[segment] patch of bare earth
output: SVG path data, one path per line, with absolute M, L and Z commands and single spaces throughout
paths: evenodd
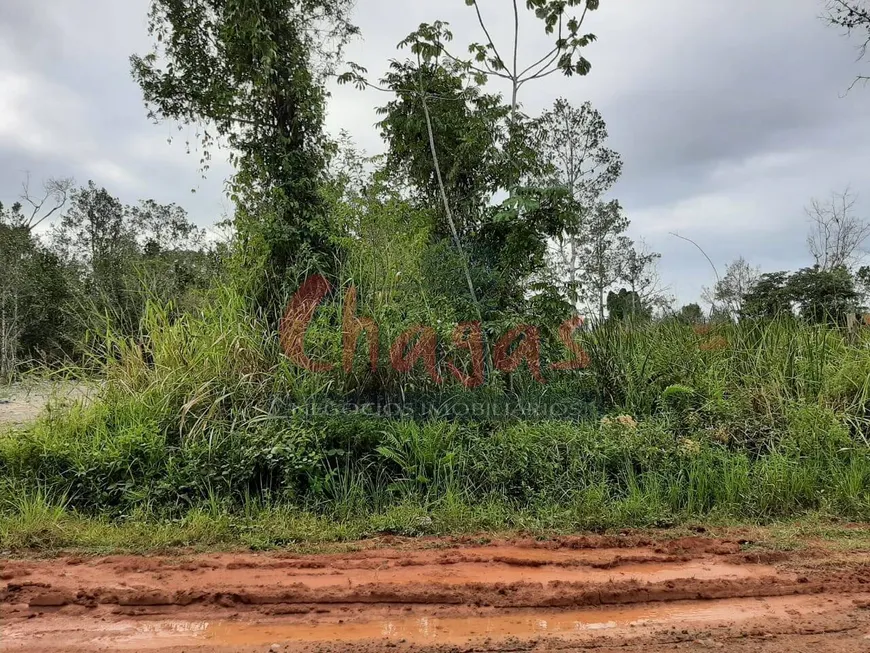
M 65 402 L 77 401 L 86 398 L 89 392 L 86 386 L 73 383 L 39 383 L 32 384 L 0 385 L 0 428 L 11 426 L 15 427 L 27 424 L 35 420 L 46 406 L 50 400 Z
M 50 560 L 4 560 L 0 566 L 0 612 L 3 650 L 20 652 L 125 651 L 319 651 L 332 653 L 358 651 L 659 651 L 711 649 L 776 652 L 870 652 L 870 552 L 835 553 L 820 546 L 797 554 L 743 552 L 738 541 L 701 538 L 656 542 L 633 538 L 580 537 L 544 542 L 515 540 L 476 546 L 468 539 L 391 541 L 389 547 L 326 555 L 266 554 L 220 554 L 162 557 L 61 558 Z

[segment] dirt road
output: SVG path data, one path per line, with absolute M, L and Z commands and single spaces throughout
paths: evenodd
M 87 397 L 89 391 L 86 386 L 70 382 L 60 382 L 56 383 L 42 382 L 22 385 L 0 385 L 0 431 L 4 427 L 24 425 L 35 420 L 51 398 L 61 401 L 76 401 Z
M 655 542 L 632 538 L 581 537 L 543 542 L 519 540 L 484 544 L 470 539 L 382 541 L 348 553 L 326 555 L 266 554 L 224 554 L 154 557 L 61 558 L 49 560 L 4 560 L 0 566 L 1 649 L 8 652 L 133 651 L 320 651 L 326 653 L 361 651 L 659 651 L 711 649 L 778 652 L 870 652 L 870 552 L 835 552 L 820 546 L 798 553 L 753 552 L 736 540 L 694 538 Z

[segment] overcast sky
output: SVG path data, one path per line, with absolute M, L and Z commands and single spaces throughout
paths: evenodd
M 682 302 L 692 301 L 714 275 L 702 255 L 670 231 L 695 239 L 721 270 L 739 254 L 768 272 L 810 264 L 805 245 L 807 219 L 802 208 L 814 197 L 824 197 L 849 185 L 859 196 L 858 209 L 870 216 L 870 87 L 846 92 L 854 76 L 870 67 L 856 62 L 856 45 L 820 21 L 821 0 L 661 0 L 602 0 L 600 10 L 589 15 L 586 27 L 600 39 L 586 51 L 594 70 L 585 78 L 552 77 L 525 87 L 520 98 L 527 112 L 536 115 L 561 95 L 577 105 L 589 99 L 607 120 L 612 146 L 624 156 L 625 173 L 611 195 L 621 200 L 632 222 L 631 233 L 662 253 L 661 275 Z M 128 56 L 151 49 L 146 29 L 147 0 L 0 0 L 0 201 L 13 202 L 27 170 L 35 182 L 50 176 L 74 177 L 81 185 L 92 179 L 129 203 L 145 198 L 182 204 L 201 225 L 213 223 L 231 211 L 222 189 L 231 170 L 219 156 L 203 180 L 196 153 L 188 155 L 185 140 L 196 141 L 194 132 L 148 121 L 139 90 L 129 75 Z M 363 37 L 349 48 L 348 58 L 367 67 L 374 79 L 381 75 L 391 58 L 404 56 L 394 46 L 422 21 L 448 20 L 456 35 L 456 51 L 479 37 L 473 11 L 461 0 L 359 0 L 355 18 Z M 329 109 L 329 130 L 347 129 L 370 155 L 381 150 L 374 109 L 386 96 L 344 87 L 335 90 Z M 507 0 L 480 0 L 497 42 L 505 42 L 511 26 Z M 531 63 L 546 51 L 547 39 L 532 19 L 522 25 L 521 58 Z

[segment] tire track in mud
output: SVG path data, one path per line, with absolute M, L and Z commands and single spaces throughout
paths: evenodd
M 168 651 L 361 650 L 528 650 L 611 646 L 647 650 L 699 641 L 710 647 L 761 645 L 756 650 L 801 650 L 793 640 L 819 639 L 810 649 L 818 653 L 829 639 L 835 650 L 870 650 L 870 552 L 833 556 L 821 550 L 798 554 L 743 552 L 740 542 L 692 537 L 657 543 L 622 538 L 566 538 L 545 543 L 518 541 L 475 546 L 457 540 L 428 540 L 332 555 L 256 554 L 221 554 L 160 557 L 115 556 L 100 558 L 65 557 L 52 560 L 7 560 L 0 563 L 0 613 L 4 651 L 147 650 Z M 779 642 L 792 648 L 769 648 Z

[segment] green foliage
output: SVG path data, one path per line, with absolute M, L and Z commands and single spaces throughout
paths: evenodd
M 581 50 L 597 39 L 593 33 L 582 34 L 580 30 L 588 11 L 599 9 L 599 0 L 527 0 L 526 6 L 544 26 L 545 33 L 554 37 L 554 48 L 535 63 L 520 69 L 516 60 L 516 47 L 512 52 L 514 59 L 512 63 L 502 57 L 487 28 L 476 0 L 466 0 L 466 5 L 474 7 L 486 41 L 482 43 L 472 43 L 468 49 L 472 56 L 470 60 L 460 59 L 450 53 L 446 46 L 454 38 L 447 24 L 441 21 L 423 25 L 406 39 L 405 44 L 411 45 L 413 53 L 425 59 L 431 59 L 443 56 L 461 64 L 469 71 L 483 78 L 491 75 L 507 79 L 513 83 L 515 99 L 518 88 L 528 82 L 559 71 L 566 76 L 585 75 L 591 71 L 591 63 L 581 55 Z M 575 7 L 583 8 L 579 15 L 572 15 L 570 10 Z
M 760 276 L 760 269 L 751 266 L 743 257 L 739 258 L 727 266 L 724 276 L 714 285 L 712 293 L 705 289 L 705 299 L 711 303 L 723 319 L 729 319 L 739 317 L 744 311 L 744 305 L 747 295 L 752 292 Z
M 92 181 L 87 186 L 71 192 L 71 205 L 51 231 L 51 248 L 63 263 L 70 298 L 59 306 L 71 324 L 67 330 L 68 355 L 77 355 L 82 348 L 82 339 L 104 332 L 107 327 L 126 336 L 138 333 L 147 296 L 173 306 L 176 312 L 195 308 L 198 296 L 218 276 L 221 259 L 218 248 L 204 245 L 204 233 L 189 220 L 185 211 L 176 205 L 160 205 L 152 200 L 142 201 L 136 206 L 128 206 Z
M 416 191 L 419 207 L 437 207 L 431 233 L 434 246 L 459 271 L 464 268 L 462 260 L 445 249 L 459 239 L 469 259 L 469 275 L 480 302 L 479 310 L 484 318 L 524 309 L 528 282 L 547 268 L 547 242 L 570 228 L 576 221 L 577 205 L 563 189 L 519 186 L 520 179 L 539 177 L 544 164 L 537 149 L 532 146 L 533 126 L 517 120 L 509 123 L 510 109 L 499 95 L 487 94 L 467 77 L 465 69 L 456 64 L 395 62 L 381 83 L 395 94 L 395 99 L 379 110 L 384 119 L 378 124 L 389 149 L 380 175 L 401 180 Z M 429 277 L 453 296 L 454 274 L 442 267 Z M 442 182 L 457 233 L 454 239 L 440 194 Z M 438 156 L 440 183 L 434 164 L 425 111 L 429 112 L 434 146 Z M 495 207 L 493 199 L 500 190 L 512 189 L 512 196 Z
M 742 315 L 748 317 L 763 318 L 761 317 L 772 318 L 791 313 L 791 303 L 792 299 L 787 289 L 788 272 L 776 272 L 762 274 L 750 291 L 744 295 L 743 302 Z
M 422 95 L 426 95 L 441 172 L 448 200 L 454 215 L 459 236 L 463 239 L 476 232 L 487 203 L 497 191 L 509 185 L 502 148 L 507 138 L 505 120 L 509 112 L 500 95 L 483 93 L 480 87 L 466 82 L 466 78 L 456 66 L 446 65 L 401 63 L 394 61 L 381 84 L 395 94 L 395 98 L 377 111 L 382 118 L 378 125 L 388 148 L 385 164 L 386 173 L 405 180 L 416 190 L 423 206 L 438 207 L 439 218 L 435 226 L 434 235 L 443 239 L 450 236 L 447 219 L 443 212 L 422 104 Z
M 326 166 L 328 145 L 323 133 L 325 93 L 321 77 L 332 69 L 338 52 L 356 29 L 347 22 L 348 0 L 157 0 L 151 4 L 149 28 L 157 43 L 153 53 L 131 57 L 133 73 L 153 117 L 198 124 L 208 160 L 208 147 L 223 138 L 230 145 L 237 172 L 232 185 L 237 208 L 235 219 L 246 267 L 256 264 L 265 268 L 254 273 L 251 282 L 260 288 L 261 300 L 272 308 L 291 268 L 299 272 L 312 259 L 325 270 L 334 264 L 334 250 L 327 227 L 320 187 Z
M 69 344 L 68 316 L 62 311 L 70 297 L 70 288 L 61 261 L 34 236 L 22 213 L 20 204 L 15 204 L 6 210 L 0 202 L 0 276 L 3 280 L 0 290 L 0 383 L 12 378 L 22 364 L 31 364 L 35 358 L 45 362 L 59 359 Z
M 704 320 L 704 316 L 701 307 L 696 303 L 690 303 L 680 308 L 675 317 L 682 322 L 688 324 L 701 324 Z
M 857 310 L 859 295 L 855 288 L 854 278 L 848 269 L 842 266 L 831 269 L 806 268 L 794 273 L 789 280 L 788 288 L 803 317 L 813 323 L 831 322 L 842 323 L 846 314 Z
M 596 406 L 608 416 L 600 420 L 574 406 L 559 418 L 474 413 L 485 402 L 502 398 L 507 406 L 525 401 L 496 386 L 452 397 L 451 410 L 465 402 L 464 417 L 348 413 L 347 387 L 310 377 L 287 365 L 260 322 L 249 317 L 245 300 L 226 289 L 201 317 L 181 316 L 171 319 L 154 305 L 145 313 L 154 364 L 147 363 L 136 345 L 121 337 L 105 343 L 117 356 L 102 359 L 104 382 L 92 403 L 56 406 L 34 425 L 0 438 L 0 469 L 6 513 L 23 523 L 31 509 L 9 503 L 15 497 L 34 497 L 33 506 L 63 505 L 57 519 L 70 512 L 120 519 L 139 514 L 178 518 L 197 510 L 239 516 L 263 510 L 297 514 L 314 513 L 393 532 L 417 535 L 464 522 L 469 506 L 489 506 L 488 523 L 510 525 L 522 515 L 582 527 L 670 524 L 714 515 L 766 520 L 819 511 L 851 518 L 870 517 L 870 469 L 866 339 L 852 343 L 832 327 L 792 321 L 728 324 L 700 329 L 675 321 L 642 323 L 610 321 L 580 335 L 591 358 L 590 370 L 537 387 L 559 405 L 577 395 L 597 392 Z M 437 391 L 422 387 L 422 398 L 437 402 Z M 401 391 L 411 397 L 415 380 L 405 379 Z
M 344 136 L 335 144 L 324 136 L 325 81 L 354 29 L 347 21 L 349 0 L 153 0 L 149 23 L 157 48 L 131 63 L 152 117 L 199 125 L 204 169 L 219 139 L 233 150 L 234 256 L 208 249 L 181 207 L 146 201 L 130 208 L 92 182 L 77 192 L 54 233 L 53 252 L 31 234 L 42 204 L 26 219 L 19 204 L 0 214 L 0 275 L 15 282 L 0 288 L 0 376 L 64 339 L 77 339 L 82 358 L 72 374 L 94 380 L 92 399 L 50 407 L 36 423 L 0 436 L 0 545 L 18 547 L 59 545 L 64 528 L 89 515 L 95 539 L 119 524 L 139 543 L 141 524 L 156 525 L 154 539 L 168 543 L 244 541 L 253 546 L 381 532 L 417 535 L 459 528 L 660 526 L 700 518 L 774 519 L 818 512 L 851 519 L 870 519 L 870 350 L 867 334 L 839 330 L 860 297 L 851 270 L 835 266 L 761 275 L 738 260 L 709 295 L 721 310 L 707 322 L 698 304 L 689 304 L 669 319 L 653 321 L 652 309 L 663 304 L 654 268 L 658 258 L 626 237 L 629 222 L 618 201 L 602 199 L 621 173 L 621 159 L 608 147 L 605 120 L 587 103 L 576 109 L 561 99 L 538 120 L 524 114 L 518 93 L 525 84 L 553 73 L 584 76 L 591 68 L 581 51 L 595 39 L 580 28 L 598 0 L 528 0 L 526 6 L 553 41 L 550 53 L 527 69 L 498 50 L 476 0 L 469 0 L 486 38 L 461 59 L 448 50 L 452 35 L 445 23 L 424 24 L 404 41 L 416 61 L 393 62 L 381 83 L 394 95 L 380 110 L 385 156 L 366 159 Z M 303 343 L 308 356 L 333 366 L 315 374 L 296 369 L 282 350 L 274 325 L 299 280 L 314 271 L 326 273 L 332 288 L 315 313 Z M 527 323 L 539 327 L 544 384 L 534 377 L 527 362 L 511 373 L 494 371 L 491 346 L 505 333 Z M 431 325 L 440 380 L 419 362 L 405 375 L 387 365 L 399 334 L 418 325 Z M 454 340 L 458 322 L 482 320 L 487 383 L 472 391 L 454 378 L 472 359 Z M 599 319 L 573 334 L 590 358 L 587 369 L 566 371 L 562 324 L 584 299 Z M 359 325 L 355 352 L 344 361 L 342 325 Z M 485 90 L 490 75 L 511 83 L 510 98 Z M 66 202 L 67 185 L 46 186 L 47 196 Z M 357 65 L 339 79 L 368 85 Z M 72 313 L 84 319 L 78 335 L 63 320 Z
M 790 274 L 783 272 L 763 274 L 744 297 L 743 316 L 758 318 L 768 318 L 791 313 L 796 308 L 802 317 L 811 323 L 843 323 L 848 313 L 857 311 L 860 295 L 855 286 L 857 280 L 844 265 L 826 270 L 817 266 Z
M 621 288 L 618 293 L 608 292 L 607 300 L 606 304 L 609 318 L 615 320 L 637 320 L 650 319 L 652 315 L 652 310 L 650 306 L 644 302 L 642 297 L 636 292 Z

